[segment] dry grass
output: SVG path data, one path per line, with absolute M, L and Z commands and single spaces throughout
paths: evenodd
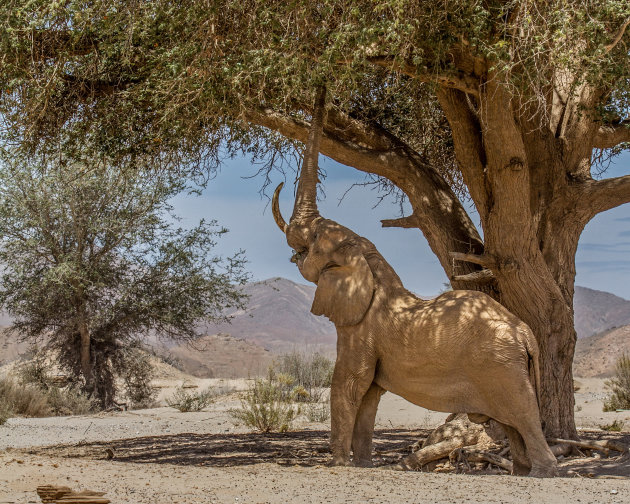
M 21 385 L 9 378 L 0 378 L 0 424 L 6 422 L 7 419 L 13 416 L 43 417 L 49 416 L 52 412 L 47 395 L 40 389 L 33 385 Z

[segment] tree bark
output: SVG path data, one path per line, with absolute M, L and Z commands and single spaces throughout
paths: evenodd
M 91 336 L 87 322 L 84 308 L 81 308 L 79 313 L 78 328 L 80 336 L 80 360 L 81 370 L 85 380 L 85 388 L 89 395 L 94 391 L 94 379 L 91 352 Z

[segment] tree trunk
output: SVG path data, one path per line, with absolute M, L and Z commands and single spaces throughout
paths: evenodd
M 93 369 L 91 355 L 91 338 L 90 333 L 85 316 L 84 310 L 81 310 L 79 318 L 78 326 L 80 337 L 80 360 L 81 370 L 85 380 L 85 389 L 88 394 L 92 393 L 94 389 L 94 382 Z

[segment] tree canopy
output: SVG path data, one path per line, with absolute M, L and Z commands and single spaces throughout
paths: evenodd
M 315 89 L 324 82 L 330 97 L 321 148 L 323 154 L 377 177 L 386 188 L 398 187 L 409 199 L 413 214 L 383 224 L 420 229 L 455 287 L 487 291 L 529 324 L 537 336 L 543 362 L 541 409 L 549 435 L 574 436 L 571 364 L 575 340 L 572 317 L 575 252 L 582 228 L 599 212 L 630 201 L 630 176 L 598 181 L 591 175 L 596 161 L 627 148 L 630 141 L 630 83 L 629 44 L 630 6 L 626 0 L 552 1 L 409 0 L 292 2 L 250 0 L 116 1 L 9 2 L 0 7 L 0 83 L 5 142 L 17 142 L 24 151 L 49 148 L 61 139 L 68 152 L 80 144 L 123 165 L 151 161 L 186 176 L 212 169 L 222 157 L 242 150 L 272 165 L 306 139 Z M 471 198 L 479 215 L 483 238 L 473 223 L 460 198 Z

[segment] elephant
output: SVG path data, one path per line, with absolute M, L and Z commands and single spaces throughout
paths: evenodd
M 528 326 L 491 297 L 478 291 L 458 290 L 447 292 L 431 300 L 423 300 L 407 290 L 394 270 L 370 241 L 334 221 L 321 217 L 317 209 L 318 159 L 325 105 L 325 90 L 318 95 L 307 142 L 292 217 L 287 225 L 279 209 L 280 184 L 273 195 L 272 206 L 274 218 L 295 253 L 292 259 L 305 279 L 317 285 L 311 310 L 314 315 L 325 315 L 335 324 L 337 332 L 337 354 L 331 386 L 331 465 L 371 466 L 372 440 L 377 409 L 381 395 L 387 390 L 415 404 L 435 411 L 468 413 L 471 420 L 481 422 L 492 418 L 505 427 L 514 461 L 514 473 L 547 478 L 557 474 L 557 462 L 546 441 L 541 426 L 538 402 L 540 379 L 537 341 Z

